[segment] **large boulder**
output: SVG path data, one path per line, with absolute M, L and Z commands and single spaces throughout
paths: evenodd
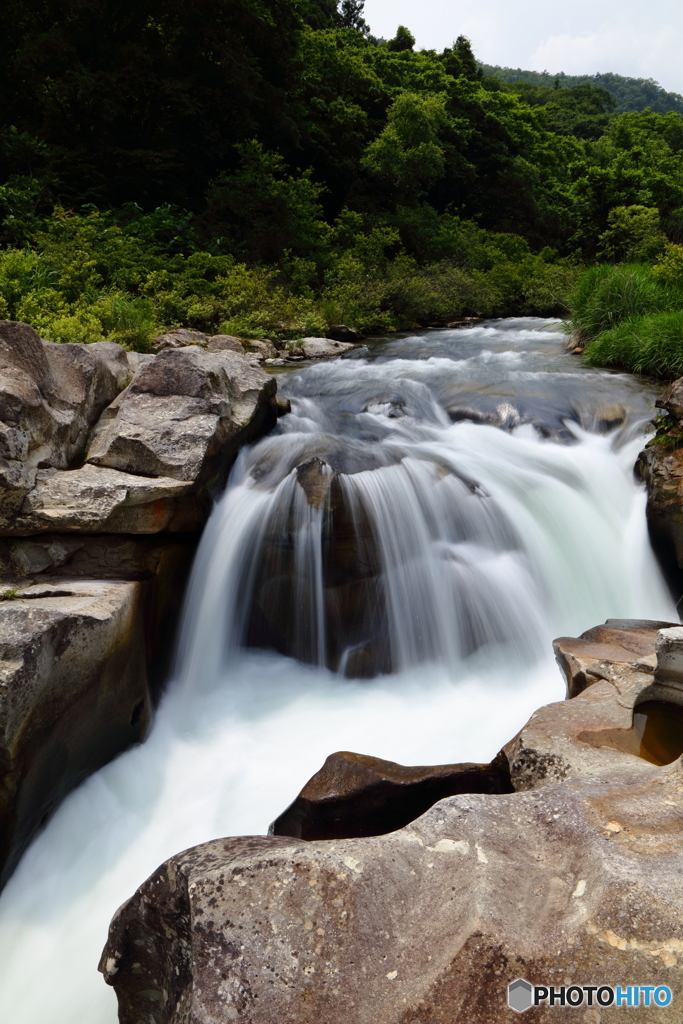
M 138 371 L 128 388 L 106 411 L 96 428 L 87 455 L 87 462 L 93 465 L 151 477 L 168 477 L 201 485 L 217 477 L 221 469 L 234 458 L 240 445 L 274 419 L 273 401 L 276 391 L 276 381 L 258 368 L 247 358 L 229 350 L 206 352 L 194 347 L 176 350 L 167 349 Z
M 513 1018 L 507 1007 L 507 986 L 520 977 L 544 986 L 669 985 L 678 995 L 681 979 L 683 891 L 683 819 L 679 813 L 683 772 L 679 761 L 634 784 L 610 782 L 557 783 L 541 790 L 507 795 L 461 795 L 442 800 L 408 827 L 382 837 L 309 843 L 279 838 L 220 839 L 172 857 L 116 912 L 99 968 L 118 993 L 120 1024 L 178 1024 L 182 1021 L 204 1024 L 288 1022 L 292 1024 L 500 1024 Z M 626 1018 L 622 1007 L 588 1011 L 585 993 L 583 1009 L 545 1003 L 528 1017 L 534 1021 L 619 1022 Z M 678 1024 L 681 1013 L 676 998 L 669 1007 L 636 1013 L 634 1018 Z
M 343 341 L 317 337 L 308 337 L 301 340 L 300 346 L 306 358 L 309 359 L 330 358 L 335 357 L 355 347 L 355 342 Z
M 131 375 L 125 353 L 119 346 L 104 342 L 89 345 L 75 344 L 58 345 L 42 340 L 28 324 L 11 321 L 0 321 L 0 530 L 11 524 L 25 497 L 34 484 L 37 471 L 42 467 L 66 468 L 84 449 L 90 431 L 104 409 L 125 386 Z
M 144 737 L 150 714 L 142 611 L 143 583 L 62 579 L 3 589 L 0 605 L 0 885 L 5 882 L 33 835 L 61 799 L 83 779 L 133 743 Z
M 594 681 L 572 699 L 540 709 L 504 749 L 514 793 L 470 792 L 443 798 L 414 821 L 388 834 L 368 835 L 373 816 L 362 798 L 383 791 L 390 809 L 425 779 L 430 769 L 412 769 L 355 755 L 335 755 L 306 787 L 313 807 L 297 802 L 281 817 L 300 835 L 222 839 L 187 850 L 164 863 L 115 914 L 99 968 L 117 993 L 120 1023 L 270 1024 L 274 1021 L 335 1024 L 495 1024 L 512 1019 L 507 1004 L 508 986 L 520 978 L 534 986 L 579 987 L 583 1008 L 546 999 L 528 1018 L 539 1021 L 619 1022 L 625 1012 L 605 988 L 598 1005 L 595 986 L 652 986 L 639 998 L 647 1020 L 654 988 L 680 989 L 683 952 L 683 821 L 679 809 L 683 786 L 683 744 L 683 628 L 635 622 L 629 630 L 608 622 L 588 644 L 611 639 L 614 655 L 645 644 L 645 634 L 655 632 L 654 662 L 642 670 L 643 651 L 634 652 L 633 664 Z M 668 721 L 638 713 L 653 706 L 677 711 L 676 751 L 653 758 L 648 729 Z M 336 838 L 324 805 L 334 812 L 357 802 L 356 838 Z M 675 1001 L 657 1009 L 657 1020 L 674 1024 L 681 1018 Z M 303 840 L 316 813 L 326 832 L 326 841 Z M 376 832 L 384 830 L 381 801 L 374 805 Z M 432 768 L 435 781 L 461 766 Z M 353 814 L 346 814 L 347 836 L 353 827 Z

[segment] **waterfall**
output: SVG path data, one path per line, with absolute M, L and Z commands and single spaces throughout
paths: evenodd
M 170 854 L 220 835 L 262 833 L 333 749 L 351 749 L 410 764 L 489 760 L 540 704 L 563 698 L 563 686 L 549 646 L 554 635 L 575 634 L 610 617 L 676 617 L 647 540 L 644 492 L 631 473 L 652 406 L 652 388 L 621 375 L 582 370 L 563 349 L 557 325 L 521 320 L 385 341 L 357 358 L 317 365 L 280 379 L 293 407 L 273 434 L 242 454 L 205 530 L 189 586 L 174 673 L 147 741 L 98 772 L 68 798 L 29 849 L 0 899 L 0 1018 L 16 1024 L 115 1024 L 117 1003 L 95 969 L 113 910 Z

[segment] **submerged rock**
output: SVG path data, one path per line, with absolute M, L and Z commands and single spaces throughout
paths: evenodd
M 0 613 L 0 885 L 4 883 L 36 831 L 63 797 L 88 775 L 144 736 L 151 712 L 146 670 L 142 583 L 62 579 L 3 589 Z

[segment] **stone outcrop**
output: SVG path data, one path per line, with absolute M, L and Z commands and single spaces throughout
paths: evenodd
M 584 674 L 593 678 L 575 698 L 539 709 L 504 750 L 513 791 L 462 793 L 441 799 L 417 819 L 389 834 L 367 835 L 368 816 L 360 809 L 357 838 L 317 840 L 281 836 L 222 839 L 187 850 L 164 863 L 116 913 L 99 967 L 117 991 L 121 1024 L 231 1023 L 318 1024 L 499 1024 L 513 1017 L 507 1007 L 507 985 L 521 977 L 538 986 L 665 985 L 679 993 L 683 960 L 683 758 L 674 753 L 665 765 L 647 758 L 638 708 L 673 706 L 679 714 L 678 754 L 683 750 L 683 627 L 612 620 L 579 638 L 563 638 L 557 645 L 565 657 L 585 658 Z M 301 793 L 340 804 L 389 780 L 389 801 L 412 769 L 347 754 L 333 757 Z M 608 1024 L 625 1019 L 623 1006 L 596 1006 L 542 1005 L 529 1013 L 529 1020 Z M 285 815 L 301 832 L 312 811 L 296 801 Z M 656 1010 L 657 1020 L 677 1024 L 681 1015 L 675 1000 Z M 643 1021 L 655 1016 L 652 1002 L 640 1011 Z
M 0 766 L 0 886 L 38 826 L 75 784 L 144 735 L 152 696 L 158 696 L 167 669 L 187 575 L 202 526 L 240 446 L 261 437 L 287 409 L 276 401 L 276 380 L 264 372 L 236 339 L 179 330 L 158 341 L 159 355 L 130 353 L 111 343 L 61 345 L 42 341 L 28 324 L 0 321 Z
M 37 472 L 44 467 L 64 469 L 82 452 L 91 429 L 103 411 L 122 389 L 130 376 L 126 354 L 119 346 L 104 342 L 88 345 L 44 343 L 29 325 L 11 321 L 0 321 L 0 531 L 10 526 L 35 482 Z
M 352 752 L 338 752 L 329 756 L 320 770 L 309 780 L 295 800 L 272 824 L 270 834 L 312 840 L 326 840 L 379 835 L 400 829 L 418 817 L 441 798 L 463 793 L 502 793 L 511 792 L 508 764 L 503 757 L 490 764 L 464 764 L 412 767 Z
M 678 599 L 683 595 L 683 377 L 668 387 L 657 399 L 656 404 L 665 414 L 664 420 L 659 422 L 656 435 L 641 453 L 636 464 L 636 473 L 645 482 L 648 496 L 646 513 L 651 541 L 671 587 Z
M 82 780 L 122 750 L 143 737 L 151 714 L 147 680 L 143 609 L 143 583 L 132 582 L 57 579 L 3 589 L 0 616 L 0 885 L 5 881 L 36 830 L 63 797 Z
M 613 681 L 618 687 L 633 684 L 636 672 L 645 686 L 649 683 L 656 666 L 656 644 L 659 631 L 678 624 L 645 620 L 622 620 L 608 619 L 605 624 L 590 629 L 577 638 L 561 637 L 553 643 L 556 659 L 567 682 L 567 697 L 574 697 L 591 685 L 601 680 Z

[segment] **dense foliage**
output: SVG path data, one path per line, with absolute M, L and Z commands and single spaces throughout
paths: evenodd
M 0 315 L 28 320 L 54 340 L 92 340 L 108 337 L 142 349 L 159 329 L 177 324 L 255 336 L 319 333 L 332 323 L 379 330 L 449 321 L 463 315 L 562 314 L 586 261 L 655 260 L 683 239 L 683 116 L 646 110 L 618 113 L 608 82 L 510 82 L 483 74 L 463 36 L 441 51 L 416 51 L 413 35 L 403 26 L 390 41 L 375 40 L 364 21 L 362 0 L 141 0 L 133 6 L 110 0 L 6 0 L 0 7 L 0 30 L 5 41 L 0 77 Z

